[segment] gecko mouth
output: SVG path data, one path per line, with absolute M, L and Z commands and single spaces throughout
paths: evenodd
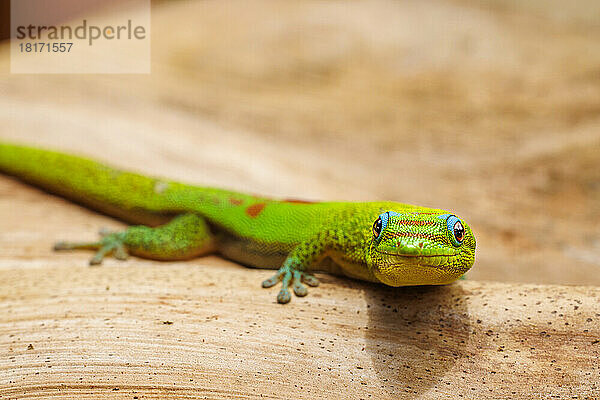
M 410 249 L 410 252 L 402 253 L 385 251 L 381 250 L 375 245 L 373 240 L 371 240 L 371 246 L 374 251 L 381 255 L 397 258 L 417 259 L 418 258 L 429 258 L 446 257 L 451 258 L 455 257 L 459 255 L 458 251 L 444 253 L 432 254 L 421 254 L 422 248 L 418 249 L 416 247 L 412 247 L 400 246 L 396 245 L 395 250 L 401 251 L 403 247 Z
M 422 254 L 408 254 L 394 253 L 384 252 L 377 250 L 375 251 L 380 254 L 385 255 L 396 257 L 411 258 L 425 258 L 446 257 L 454 257 L 458 255 L 458 253 L 444 254 L 420 255 Z
M 448 265 L 450 260 L 458 256 L 458 253 L 442 254 L 430 254 L 426 255 L 412 254 L 406 254 L 392 253 L 376 250 L 374 251 L 383 256 L 383 260 L 386 266 L 391 267 L 405 267 L 408 265 L 425 268 L 431 268 L 447 272 L 450 266 Z M 376 266 L 378 270 L 380 266 Z

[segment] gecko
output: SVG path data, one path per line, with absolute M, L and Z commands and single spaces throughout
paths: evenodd
M 96 251 L 89 265 L 98 265 L 109 254 L 122 261 L 130 255 L 150 259 L 168 261 L 185 260 L 210 254 L 216 254 L 248 267 L 277 270 L 275 274 L 262 282 L 262 287 L 268 288 L 282 284 L 276 298 L 278 303 L 285 304 L 291 300 L 290 288 L 299 298 L 308 294 L 307 286 L 315 287 L 320 284 L 314 272 L 322 272 L 395 287 L 419 285 L 439 285 L 451 283 L 465 274 L 474 265 L 476 241 L 472 230 L 465 221 L 449 211 L 387 201 L 357 202 L 313 202 L 293 200 L 282 200 L 216 188 L 196 186 L 122 170 L 87 158 L 39 148 L 0 142 L 0 172 L 128 223 L 128 228 L 118 232 L 101 231 L 98 241 L 84 242 L 56 242 L 54 250 L 88 249 Z

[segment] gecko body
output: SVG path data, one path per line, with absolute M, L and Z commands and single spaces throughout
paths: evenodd
M 97 251 L 89 263 L 98 265 L 109 253 L 122 260 L 130 255 L 159 260 L 183 260 L 214 253 L 247 266 L 277 270 L 276 274 L 262 283 L 263 287 L 271 287 L 281 282 L 282 286 L 276 298 L 280 304 L 291 300 L 290 286 L 297 296 L 307 295 L 306 285 L 317 286 L 319 282 L 310 272 L 321 271 L 393 286 L 428 285 L 447 284 L 457 279 L 473 266 L 475 254 L 475 237 L 467 223 L 447 211 L 391 202 L 308 202 L 274 199 L 221 189 L 195 186 L 120 170 L 86 158 L 31 147 L 0 143 L 0 171 L 34 185 L 134 225 L 121 232 L 103 232 L 99 241 L 87 243 L 58 242 L 55 250 L 92 249 Z

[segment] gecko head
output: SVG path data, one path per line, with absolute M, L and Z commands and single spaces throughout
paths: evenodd
M 431 213 L 399 213 L 388 211 L 379 215 L 372 226 L 372 238 L 369 251 L 370 265 L 376 278 L 383 283 L 392 286 L 400 286 L 449 283 L 460 277 L 473 266 L 476 242 L 471 228 L 463 221 L 453 214 Z

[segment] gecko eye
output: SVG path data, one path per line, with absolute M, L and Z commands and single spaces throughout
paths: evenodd
M 447 220 L 447 227 L 451 235 L 452 241 L 455 246 L 460 246 L 464 238 L 465 230 L 463 225 L 459 218 L 453 215 L 450 215 Z
M 378 218 L 374 223 L 372 229 L 374 238 L 377 239 L 380 237 L 381 233 L 385 228 L 387 225 L 388 220 L 389 216 L 389 212 L 388 212 L 381 214 Z
M 373 234 L 376 239 L 380 234 L 382 230 L 382 227 L 383 223 L 381 218 L 379 218 L 374 222 L 373 227 Z
M 453 229 L 454 236 L 455 238 L 458 242 L 462 242 L 462 241 L 464 237 L 464 228 L 460 221 L 457 221 L 454 226 Z

